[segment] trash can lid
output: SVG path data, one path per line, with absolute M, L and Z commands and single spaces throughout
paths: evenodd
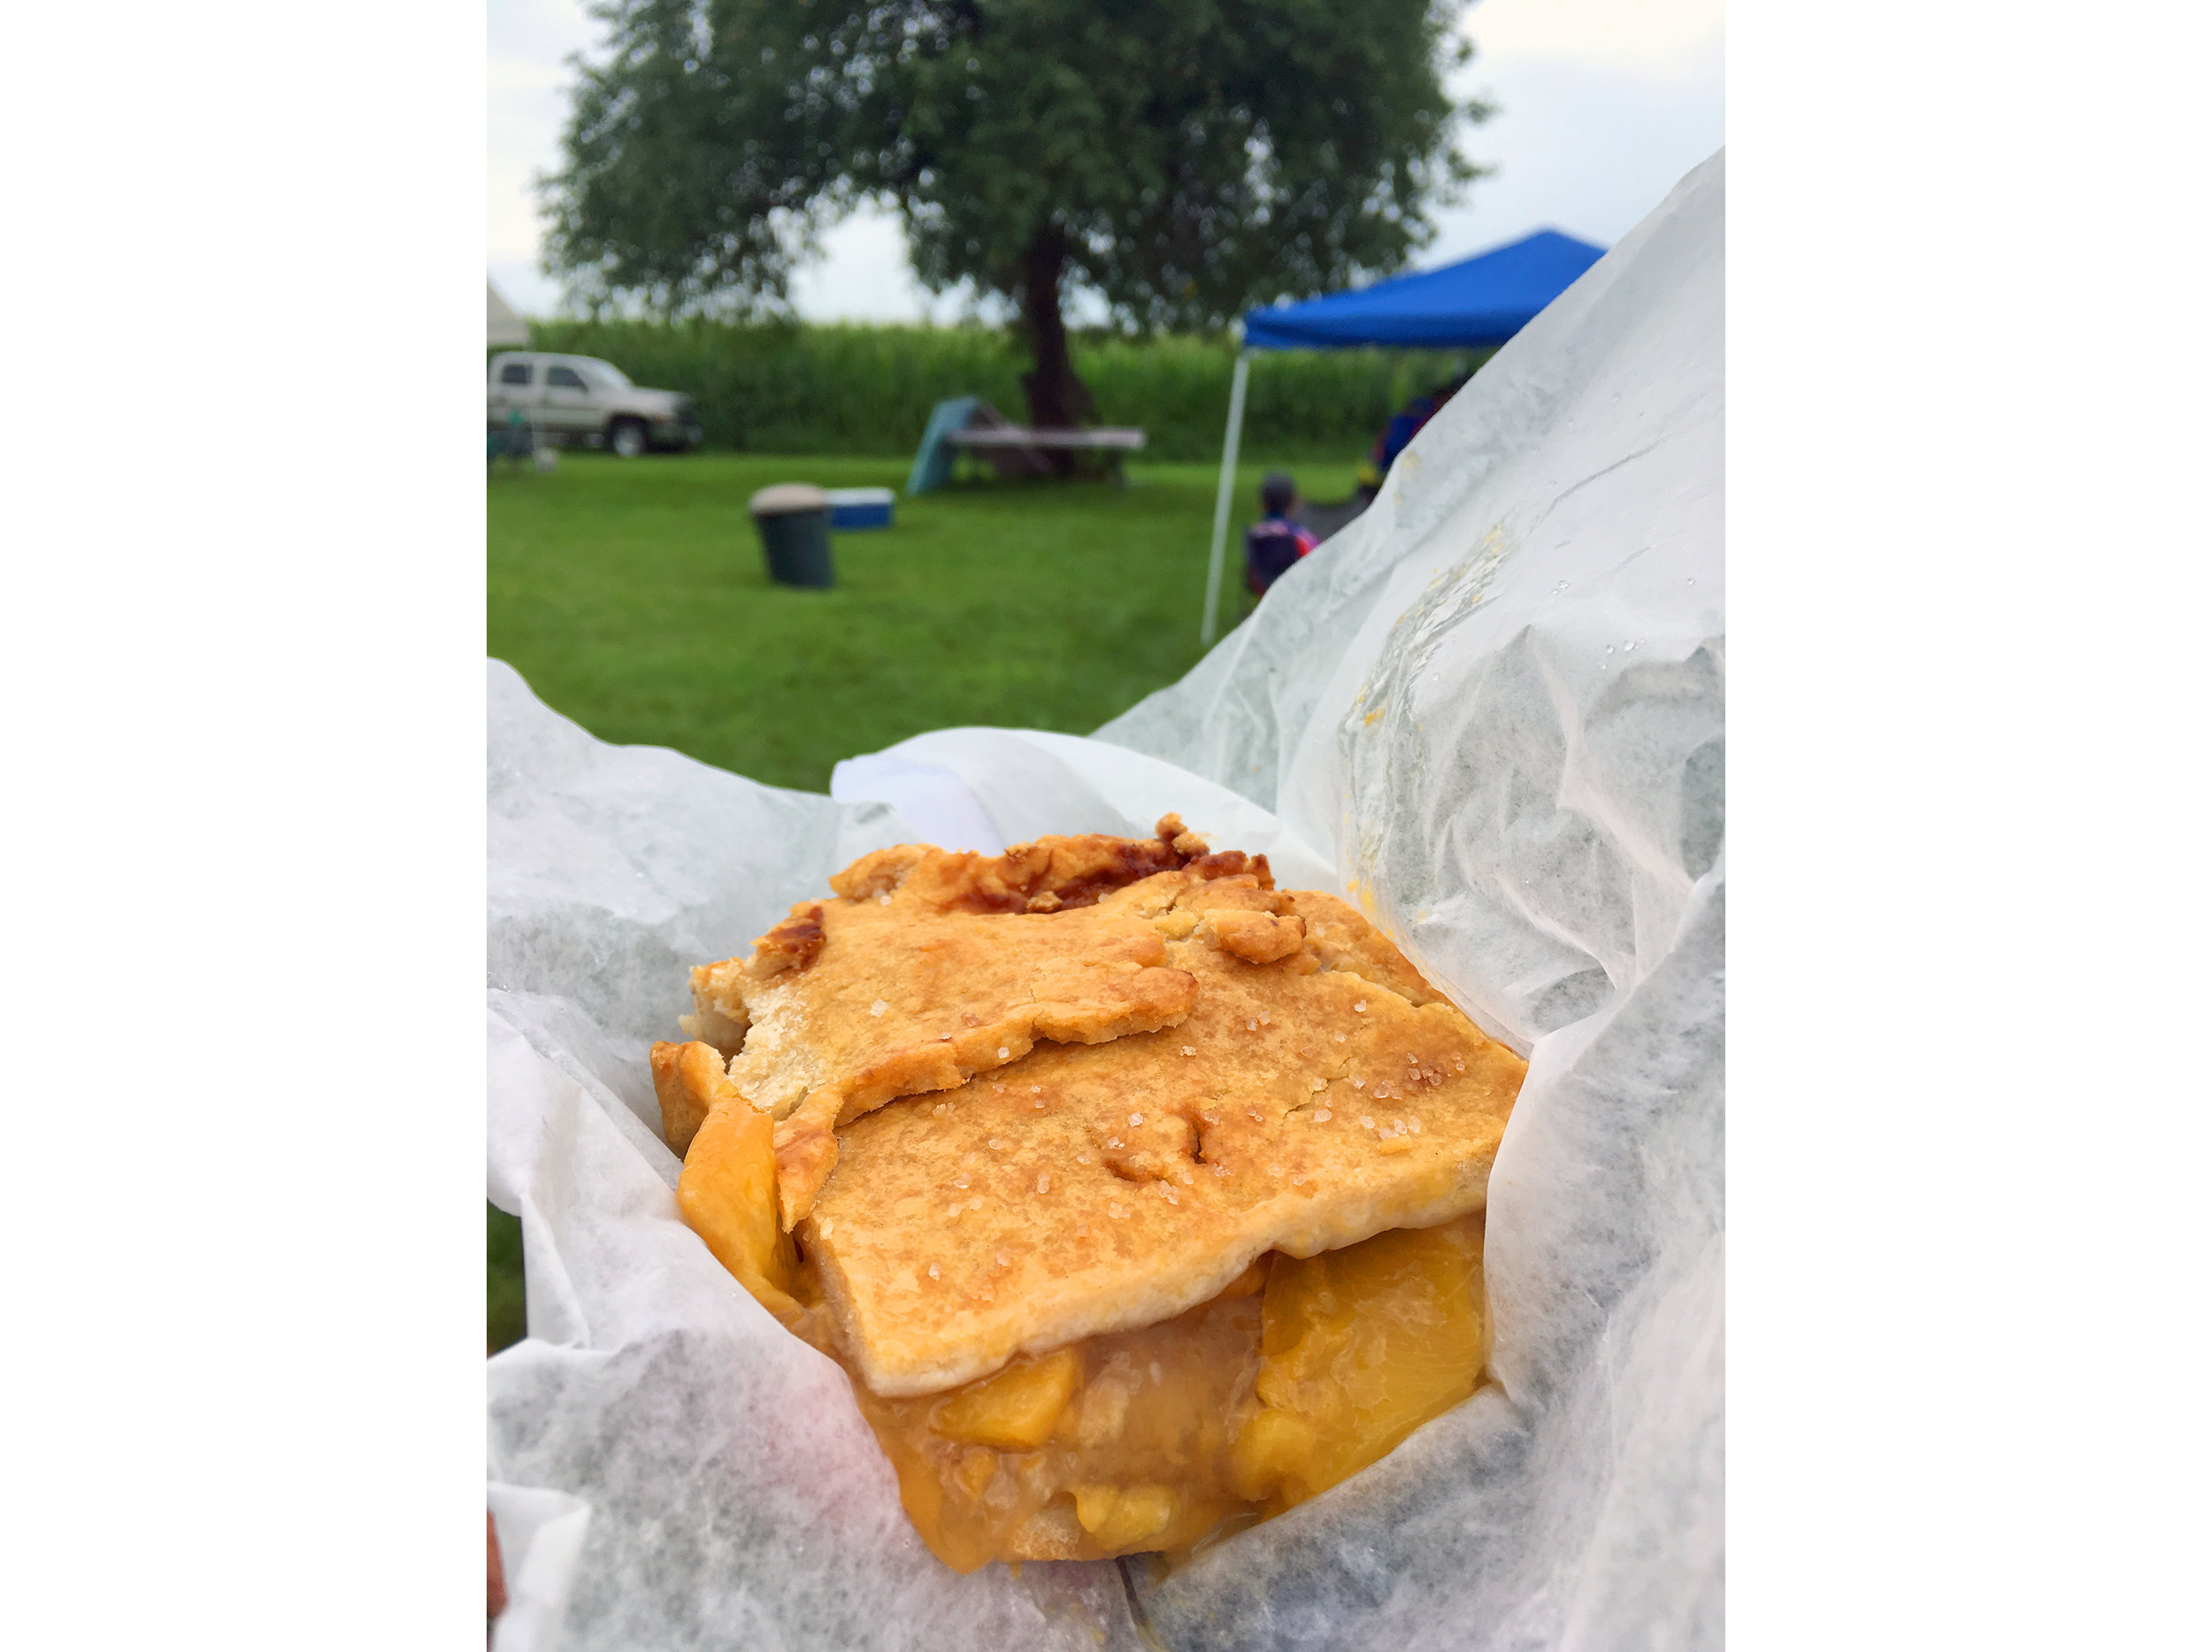
M 751 496 L 749 508 L 754 516 L 775 516 L 826 511 L 829 508 L 828 496 L 823 489 L 814 485 L 801 483 L 777 484 L 762 489 Z

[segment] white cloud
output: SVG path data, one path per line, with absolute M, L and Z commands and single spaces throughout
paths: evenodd
M 1453 89 L 1494 102 L 1501 112 L 1466 137 L 1465 152 L 1496 171 L 1476 184 L 1464 204 L 1438 213 L 1439 235 L 1419 261 L 1433 266 L 1548 225 L 1609 245 L 1723 142 L 1723 9 L 1720 0 L 1479 0 L 1463 25 L 1480 54 Z M 559 303 L 559 284 L 537 270 L 542 231 L 532 178 L 557 166 L 573 51 L 595 52 L 602 32 L 578 0 L 489 0 L 487 256 L 489 275 L 524 313 L 549 314 Z M 964 307 L 957 295 L 932 300 L 913 279 L 895 213 L 869 209 L 828 232 L 820 256 L 795 279 L 794 306 L 809 319 L 950 319 Z
M 1469 24 L 1482 54 L 1454 89 L 1483 96 L 1498 111 L 1463 140 L 1463 152 L 1494 171 L 1473 186 L 1463 204 L 1438 213 L 1439 236 L 1419 261 L 1432 266 L 1548 226 L 1609 246 L 1656 206 L 1684 174 L 1711 155 L 1724 142 L 1724 44 L 1717 17 L 1709 27 L 1694 14 L 1706 11 L 1701 3 L 1678 6 L 1694 32 L 1663 42 L 1648 19 L 1641 35 L 1625 34 L 1594 42 L 1580 13 L 1596 20 L 1620 9 L 1617 0 L 1484 0 Z M 1508 49 L 1491 50 L 1482 19 L 1511 19 Z M 1540 26 L 1515 35 L 1525 13 L 1550 13 Z
M 903 231 L 895 209 L 871 205 L 838 224 L 824 234 L 820 257 L 795 274 L 791 289 L 792 306 L 800 315 L 814 320 L 909 321 L 929 317 L 944 322 L 956 319 L 963 306 L 953 296 L 933 300 L 911 273 Z
M 1649 75 L 1676 73 L 1688 66 L 1722 31 L 1724 13 L 1722 0 L 1479 0 L 1462 25 L 1489 64 L 1500 67 L 1538 58 Z
M 488 9 L 487 264 L 490 277 L 514 307 L 526 314 L 549 315 L 559 303 L 559 284 L 538 270 L 543 231 L 533 181 L 537 173 L 557 167 L 573 72 L 565 60 L 572 53 L 595 50 L 603 32 L 577 0 L 490 0 Z

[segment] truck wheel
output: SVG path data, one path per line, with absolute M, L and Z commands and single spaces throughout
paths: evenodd
M 622 419 L 615 421 L 609 433 L 608 446 L 618 457 L 626 459 L 636 457 L 644 452 L 648 445 L 646 426 L 635 419 Z

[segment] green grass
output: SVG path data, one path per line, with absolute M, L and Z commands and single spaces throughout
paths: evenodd
M 905 459 L 704 454 L 633 460 L 570 451 L 551 473 L 498 468 L 488 487 L 489 652 L 515 666 L 545 703 L 606 741 L 667 746 L 764 782 L 824 792 L 834 762 L 939 726 L 993 723 L 1086 734 L 1194 665 L 1217 470 L 1207 465 L 1133 465 L 1125 490 L 1102 482 L 961 485 L 914 500 L 900 496 L 893 530 L 835 536 L 839 586 L 825 592 L 783 588 L 769 582 L 745 503 L 754 489 L 777 481 L 903 487 Z M 522 1335 L 519 1230 L 492 1212 L 490 1341 L 495 1349 Z M 1240 467 L 1225 588 L 1224 627 L 1245 613 L 1240 547 L 1266 460 Z M 1336 500 L 1351 492 L 1356 450 L 1336 464 L 1288 465 L 1310 497 Z
M 521 1231 L 519 1220 L 488 1204 L 488 1343 L 494 1352 L 522 1339 L 526 1330 Z
M 624 461 L 570 452 L 553 473 L 499 471 L 489 486 L 489 651 L 513 665 L 546 703 L 610 741 L 665 745 L 770 784 L 826 791 L 834 762 L 939 726 L 983 722 L 1085 734 L 1195 665 L 1216 473 L 1204 465 L 1134 465 L 1125 491 L 1102 482 L 964 485 L 898 503 L 893 530 L 836 536 L 837 588 L 800 591 L 770 583 L 745 504 L 754 489 L 778 480 L 901 487 L 902 460 L 709 455 Z M 1317 497 L 1342 496 L 1351 489 L 1351 462 L 1297 469 L 1302 484 Z M 1256 511 L 1257 465 L 1242 477 L 1233 537 Z

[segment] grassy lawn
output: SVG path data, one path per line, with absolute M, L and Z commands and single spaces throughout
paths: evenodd
M 492 1352 L 521 1340 L 526 1330 L 520 1220 L 488 1204 L 488 1344 Z
M 488 486 L 489 652 L 512 664 L 547 703 L 610 741 L 663 744 L 768 783 L 826 791 L 834 762 L 935 727 L 978 722 L 1086 733 L 1195 664 L 1216 473 L 1204 465 L 1134 465 L 1125 491 L 1103 482 L 964 486 L 898 503 L 894 529 L 836 536 L 837 588 L 813 592 L 771 584 L 745 506 L 754 489 L 780 480 L 902 487 L 905 460 L 710 455 L 622 461 L 603 455 L 568 452 L 552 474 L 501 469 Z M 1351 489 L 1351 461 L 1293 472 L 1316 497 L 1341 497 Z M 1242 477 L 1234 529 L 1256 515 L 1260 464 Z
M 603 454 L 565 452 L 553 473 L 497 468 L 488 486 L 488 651 L 515 666 L 545 703 L 611 742 L 661 744 L 768 783 L 825 792 L 834 762 L 939 726 L 988 723 L 1085 734 L 1194 665 L 1217 470 L 1201 465 L 1133 465 L 1125 490 L 1103 482 L 968 484 L 897 503 L 894 529 L 835 536 L 839 586 L 826 592 L 780 588 L 769 582 L 745 504 L 754 489 L 779 481 L 902 488 L 908 460 L 710 454 L 623 461 Z M 510 1218 L 490 1213 L 490 1342 L 495 1348 L 521 1336 L 519 1241 Z M 1254 518 L 1264 457 L 1240 468 L 1225 588 L 1225 628 L 1248 610 L 1240 579 L 1241 526 Z M 1336 500 L 1351 493 L 1355 454 L 1335 464 L 1285 464 L 1310 497 Z

